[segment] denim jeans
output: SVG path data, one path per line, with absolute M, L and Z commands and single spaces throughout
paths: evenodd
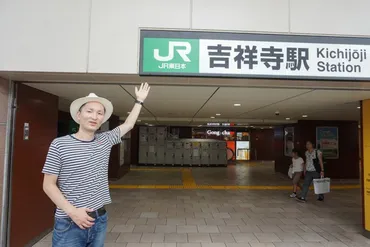
M 300 196 L 301 198 L 306 199 L 307 194 L 310 186 L 313 181 L 313 179 L 320 178 L 321 178 L 321 174 L 315 171 L 306 171 L 305 177 L 304 180 L 302 192 Z M 324 195 L 323 194 L 319 194 L 321 195 L 318 195 L 318 198 L 324 199 Z
M 96 218 L 92 227 L 84 229 L 79 228 L 70 218 L 55 218 L 54 228 L 52 242 L 52 247 L 103 247 L 105 242 L 107 225 L 108 217 L 108 213 L 105 214 Z

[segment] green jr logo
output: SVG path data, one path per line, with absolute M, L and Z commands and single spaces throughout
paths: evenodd
M 154 57 L 157 61 L 166 62 L 171 61 L 173 58 L 174 60 L 175 49 L 184 62 L 191 62 L 191 61 L 188 56 L 188 55 L 191 51 L 191 46 L 189 42 L 174 41 L 170 41 L 168 44 L 168 55 L 166 56 L 161 56 L 159 53 L 159 49 L 154 49 Z M 186 49 L 180 49 L 180 47 L 184 47 Z
M 154 38 L 144 38 L 144 65 L 143 67 L 144 71 L 159 72 L 170 72 L 174 73 L 179 72 L 184 72 L 193 73 L 198 71 L 199 63 L 199 40 L 182 39 Z

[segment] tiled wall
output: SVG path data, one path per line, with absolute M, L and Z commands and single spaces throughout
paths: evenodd
M 4 164 L 5 152 L 6 126 L 8 113 L 8 100 L 9 84 L 8 80 L 7 80 L 0 78 L 0 207 L 1 209 L 2 201 L 3 179 Z M 0 220 L 1 218 L 1 214 L 2 212 L 0 210 Z

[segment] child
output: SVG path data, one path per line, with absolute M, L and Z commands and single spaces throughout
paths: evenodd
M 292 177 L 293 183 L 293 192 L 290 196 L 291 198 L 295 198 L 296 197 L 297 187 L 299 187 L 302 191 L 302 187 L 299 182 L 303 172 L 304 162 L 304 161 L 299 154 L 298 150 L 294 149 L 292 151 L 292 163 L 291 167 L 293 168 L 293 173 Z

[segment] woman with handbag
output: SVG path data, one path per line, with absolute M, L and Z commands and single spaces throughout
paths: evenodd
M 306 153 L 306 161 L 304 167 L 304 175 L 305 177 L 302 191 L 299 197 L 295 198 L 300 202 L 306 202 L 306 198 L 309 188 L 313 181 L 313 179 L 320 178 L 324 177 L 324 169 L 322 156 L 322 152 L 319 150 L 315 149 L 312 142 L 307 140 L 306 145 L 307 150 Z M 317 201 L 323 201 L 324 199 L 324 195 L 319 193 Z

